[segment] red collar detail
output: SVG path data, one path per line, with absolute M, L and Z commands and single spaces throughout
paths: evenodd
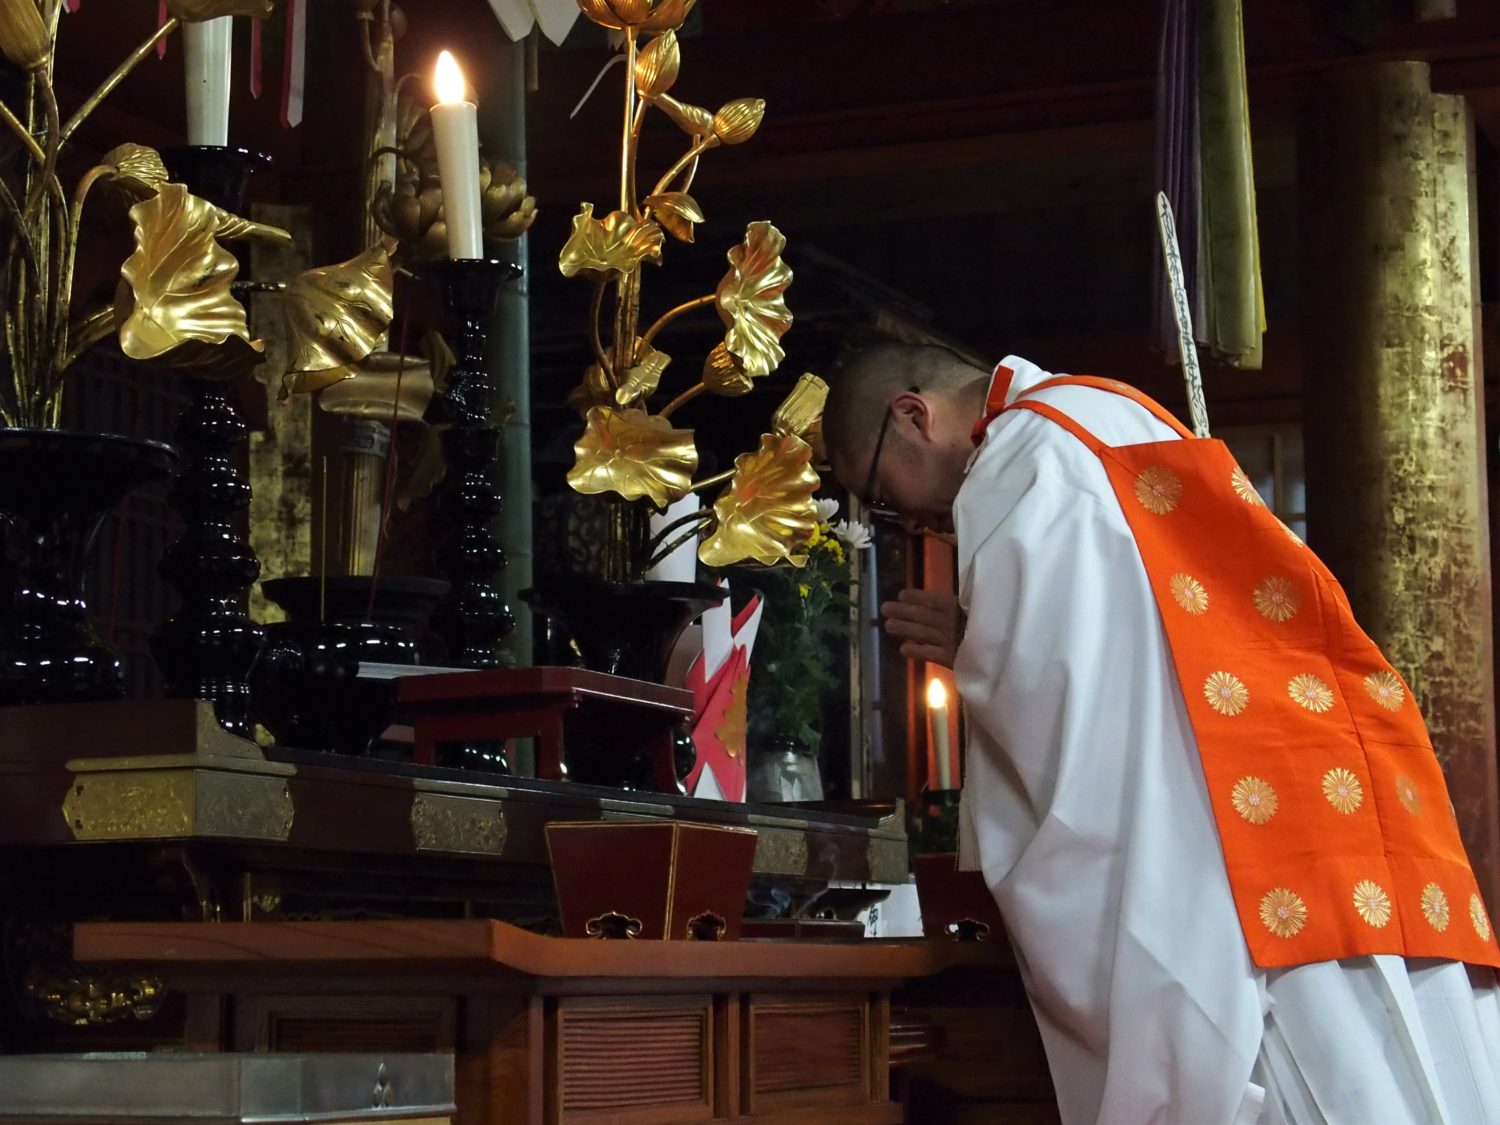
M 989 425 L 1006 407 L 1010 389 L 1015 372 L 1003 363 L 996 366 L 989 388 L 984 413 L 974 426 L 971 437 L 974 445 L 979 446 Z

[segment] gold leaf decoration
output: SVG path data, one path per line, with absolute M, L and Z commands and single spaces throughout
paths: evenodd
M 722 341 L 714 347 L 705 360 L 701 378 L 708 390 L 721 396 L 733 397 L 749 393 L 753 388 L 753 382 L 738 359 L 729 351 L 726 343 Z
M 798 437 L 763 434 L 758 451 L 737 456 L 731 481 L 714 503 L 715 525 L 713 533 L 699 546 L 699 557 L 708 566 L 723 566 L 751 559 L 770 566 L 786 558 L 798 567 L 806 562 L 805 547 L 817 524 L 817 512 L 812 495 L 821 482 L 811 467 L 812 448 Z
M 670 357 L 638 339 L 634 365 L 625 371 L 625 376 L 614 396 L 617 403 L 622 406 L 627 406 L 636 401 L 647 398 L 657 389 L 662 375 L 670 361 Z
M 620 410 L 603 406 L 589 409 L 585 432 L 575 444 L 575 466 L 568 472 L 567 481 L 575 491 L 585 494 L 616 493 L 630 501 L 648 497 L 659 509 L 686 494 L 699 462 L 692 431 L 673 429 L 669 421 L 637 409 Z
M 681 55 L 675 32 L 668 30 L 648 43 L 637 55 L 634 76 L 637 92 L 643 99 L 652 100 L 668 92 L 675 83 L 679 74 Z
M 713 115 L 711 125 L 714 134 L 722 144 L 731 145 L 742 143 L 751 139 L 758 130 L 764 117 L 766 104 L 762 98 L 740 98 L 725 104 Z
M 487 240 L 508 241 L 518 238 L 530 229 L 538 215 L 536 199 L 527 194 L 527 180 L 505 162 L 495 161 L 482 169 L 481 179 L 489 181 L 482 187 L 481 204 L 481 218 L 484 236 Z
M 318 401 L 319 408 L 330 414 L 384 422 L 418 423 L 423 421 L 434 393 L 432 364 L 420 356 L 377 351 L 347 367 L 338 369 L 339 378 L 324 387 Z M 293 375 L 293 380 L 315 380 L 330 373 Z
M 772 429 L 775 434 L 802 437 L 820 420 L 829 391 L 827 383 L 816 375 L 804 373 L 774 413 L 772 420 Z
M 265 18 L 271 14 L 274 0 L 167 0 L 167 10 L 169 15 L 185 22 L 200 22 L 225 16 L 243 16 Z
M 156 193 L 169 181 L 169 174 L 158 151 L 145 145 L 125 143 L 108 152 L 103 158 L 98 169 L 102 182 L 134 201 L 140 201 Z
M 564 277 L 582 276 L 593 281 L 609 280 L 630 274 L 644 259 L 659 263 L 664 234 L 657 224 L 648 220 L 638 220 L 621 211 L 610 212 L 602 221 L 594 218 L 592 204 L 585 203 L 573 222 L 573 231 L 562 251 L 559 264 Z
M 638 32 L 662 32 L 679 28 L 696 5 L 697 0 L 577 0 L 584 15 L 597 24 L 615 30 L 633 29 Z
M 46 64 L 51 52 L 51 38 L 35 0 L 0 0 L 0 52 L 15 65 L 28 70 L 36 69 Z
M 779 340 L 791 325 L 792 317 L 783 295 L 793 279 L 792 271 L 780 257 L 787 240 L 770 222 L 758 221 L 748 225 L 744 241 L 729 251 L 727 256 L 731 267 L 716 289 L 716 305 L 721 319 L 728 328 L 724 343 L 750 378 L 763 377 L 775 369 L 785 356 Z
M 652 215 L 668 233 L 680 241 L 691 244 L 694 240 L 695 225 L 704 221 L 703 213 L 692 196 L 685 192 L 671 191 L 648 196 L 642 204 L 652 211 Z
M 121 349 L 133 360 L 167 361 L 170 365 L 204 369 L 193 372 L 216 378 L 235 374 L 258 361 L 259 343 L 250 343 L 244 308 L 232 295 L 230 286 L 238 271 L 238 262 L 215 238 L 219 209 L 189 193 L 182 184 L 165 184 L 157 194 L 129 209 L 135 228 L 136 249 L 121 267 L 123 282 L 117 303 Z
M 325 371 L 356 364 L 370 355 L 388 329 L 393 313 L 393 275 L 387 243 L 378 242 L 358 256 L 340 264 L 305 271 L 288 285 L 283 301 L 290 349 L 289 370 L 293 372 Z
M 668 95 L 661 95 L 655 101 L 656 106 L 675 124 L 685 133 L 694 137 L 708 137 L 713 135 L 714 114 L 705 108 L 680 101 Z M 712 144 L 719 143 L 716 137 Z
M 589 366 L 581 383 L 570 392 L 567 398 L 567 405 L 586 417 L 592 407 L 609 405 L 614 402 L 614 390 L 602 368 L 597 362 Z

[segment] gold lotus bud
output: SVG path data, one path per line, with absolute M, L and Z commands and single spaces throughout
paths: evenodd
M 581 11 L 592 21 L 613 30 L 633 29 L 639 32 L 660 32 L 679 28 L 698 0 L 577 0 Z
M 765 100 L 757 98 L 740 98 L 725 104 L 713 115 L 711 124 L 714 135 L 724 144 L 729 145 L 742 143 L 752 138 L 759 128 L 765 113 Z
M 575 444 L 575 464 L 566 477 L 573 490 L 585 494 L 617 493 L 629 501 L 648 497 L 659 509 L 686 494 L 699 461 L 691 430 L 674 430 L 668 420 L 638 409 L 618 410 L 605 406 L 589 410 L 585 432 Z
M 0 0 L 0 51 L 14 64 L 28 70 L 37 69 L 45 64 L 51 52 L 51 40 L 46 26 L 35 0 Z
M 245 16 L 263 18 L 270 16 L 273 6 L 273 0 L 167 0 L 168 14 L 184 22 L 200 22 L 225 16 Z
M 615 400 L 621 407 L 646 398 L 656 391 L 663 373 L 670 362 L 670 357 L 637 338 L 634 364 L 629 368 L 614 395 Z
M 487 240 L 512 240 L 526 233 L 537 218 L 536 199 L 527 194 L 527 180 L 508 165 L 498 161 L 485 170 L 489 173 L 489 181 L 483 190 L 481 198 L 481 214 L 484 234 Z
M 663 94 L 656 99 L 655 104 L 684 132 L 693 137 L 705 137 L 713 134 L 714 115 L 705 108 L 678 101 L 669 95 Z
M 635 64 L 635 85 L 640 97 L 651 100 L 667 93 L 676 82 L 680 67 L 680 48 L 674 31 L 667 31 L 649 42 L 638 54 Z
M 714 347 L 705 360 L 701 378 L 710 392 L 727 397 L 736 397 L 750 392 L 753 388 L 753 380 L 735 355 L 731 353 L 723 341 Z
M 650 209 L 652 215 L 669 234 L 683 242 L 690 243 L 694 241 L 695 225 L 704 221 L 703 213 L 691 195 L 681 191 L 669 191 L 648 196 L 643 202 L 643 206 Z
M 357 364 L 369 356 L 387 330 L 393 315 L 393 276 L 388 245 L 380 241 L 355 258 L 337 265 L 305 271 L 288 285 L 283 301 L 291 353 L 288 370 L 295 372 L 331 370 Z
M 570 392 L 566 401 L 568 406 L 586 417 L 592 407 L 611 405 L 614 401 L 614 390 L 602 368 L 597 362 L 589 366 L 581 383 Z
M 731 267 L 716 289 L 716 308 L 728 330 L 724 344 L 750 378 L 764 377 L 779 365 L 785 354 L 779 342 L 792 323 L 792 316 L 784 300 L 785 291 L 793 279 L 792 271 L 780 257 L 786 243 L 785 237 L 769 222 L 759 221 L 748 224 L 744 241 L 729 251 L 727 256 Z
M 585 203 L 573 221 L 573 231 L 560 254 L 559 267 L 565 277 L 582 276 L 596 282 L 628 275 L 644 260 L 659 262 L 664 233 L 654 221 L 636 219 L 622 211 L 610 212 L 602 221 L 594 218 L 592 204 Z
M 790 393 L 773 414 L 772 422 L 773 432 L 778 435 L 804 437 L 816 423 L 820 421 L 829 390 L 827 383 L 816 375 L 804 373 L 799 379 Z
M 731 482 L 714 502 L 715 530 L 699 547 L 699 558 L 709 566 L 727 566 L 750 558 L 769 566 L 785 559 L 800 567 L 806 560 L 805 546 L 817 523 L 817 512 L 812 497 L 821 482 L 811 467 L 812 450 L 806 442 L 794 436 L 762 435 L 758 451 L 737 456 Z

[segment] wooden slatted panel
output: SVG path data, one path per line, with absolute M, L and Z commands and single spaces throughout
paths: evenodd
M 760 1009 L 755 1013 L 754 1040 L 755 1059 L 754 1086 L 756 1094 L 827 1088 L 862 1087 L 864 1075 L 862 1008 L 861 1007 L 798 1010 L 787 1008 Z
M 564 1010 L 561 1043 L 562 1101 L 564 1112 L 570 1112 L 708 1102 L 708 1009 L 581 1009 Z

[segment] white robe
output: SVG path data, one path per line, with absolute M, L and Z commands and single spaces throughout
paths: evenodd
M 1099 458 L 1062 427 L 1029 411 L 1013 411 L 991 424 L 955 502 L 961 600 L 969 620 L 954 668 L 969 730 L 962 836 L 964 859 L 980 867 L 1003 912 L 1042 1034 L 1064 1123 L 1232 1125 L 1329 1122 L 1357 1125 L 1500 1125 L 1500 1005 L 1493 971 L 1385 955 L 1261 972 L 1249 957 L 1231 895 L 1196 744 L 1154 598 L 1127 521 Z M 1063 386 L 1036 394 L 1113 446 L 1176 439 L 1172 431 L 1122 395 Z M 1009 356 L 1010 398 L 1051 376 L 1025 360 Z

